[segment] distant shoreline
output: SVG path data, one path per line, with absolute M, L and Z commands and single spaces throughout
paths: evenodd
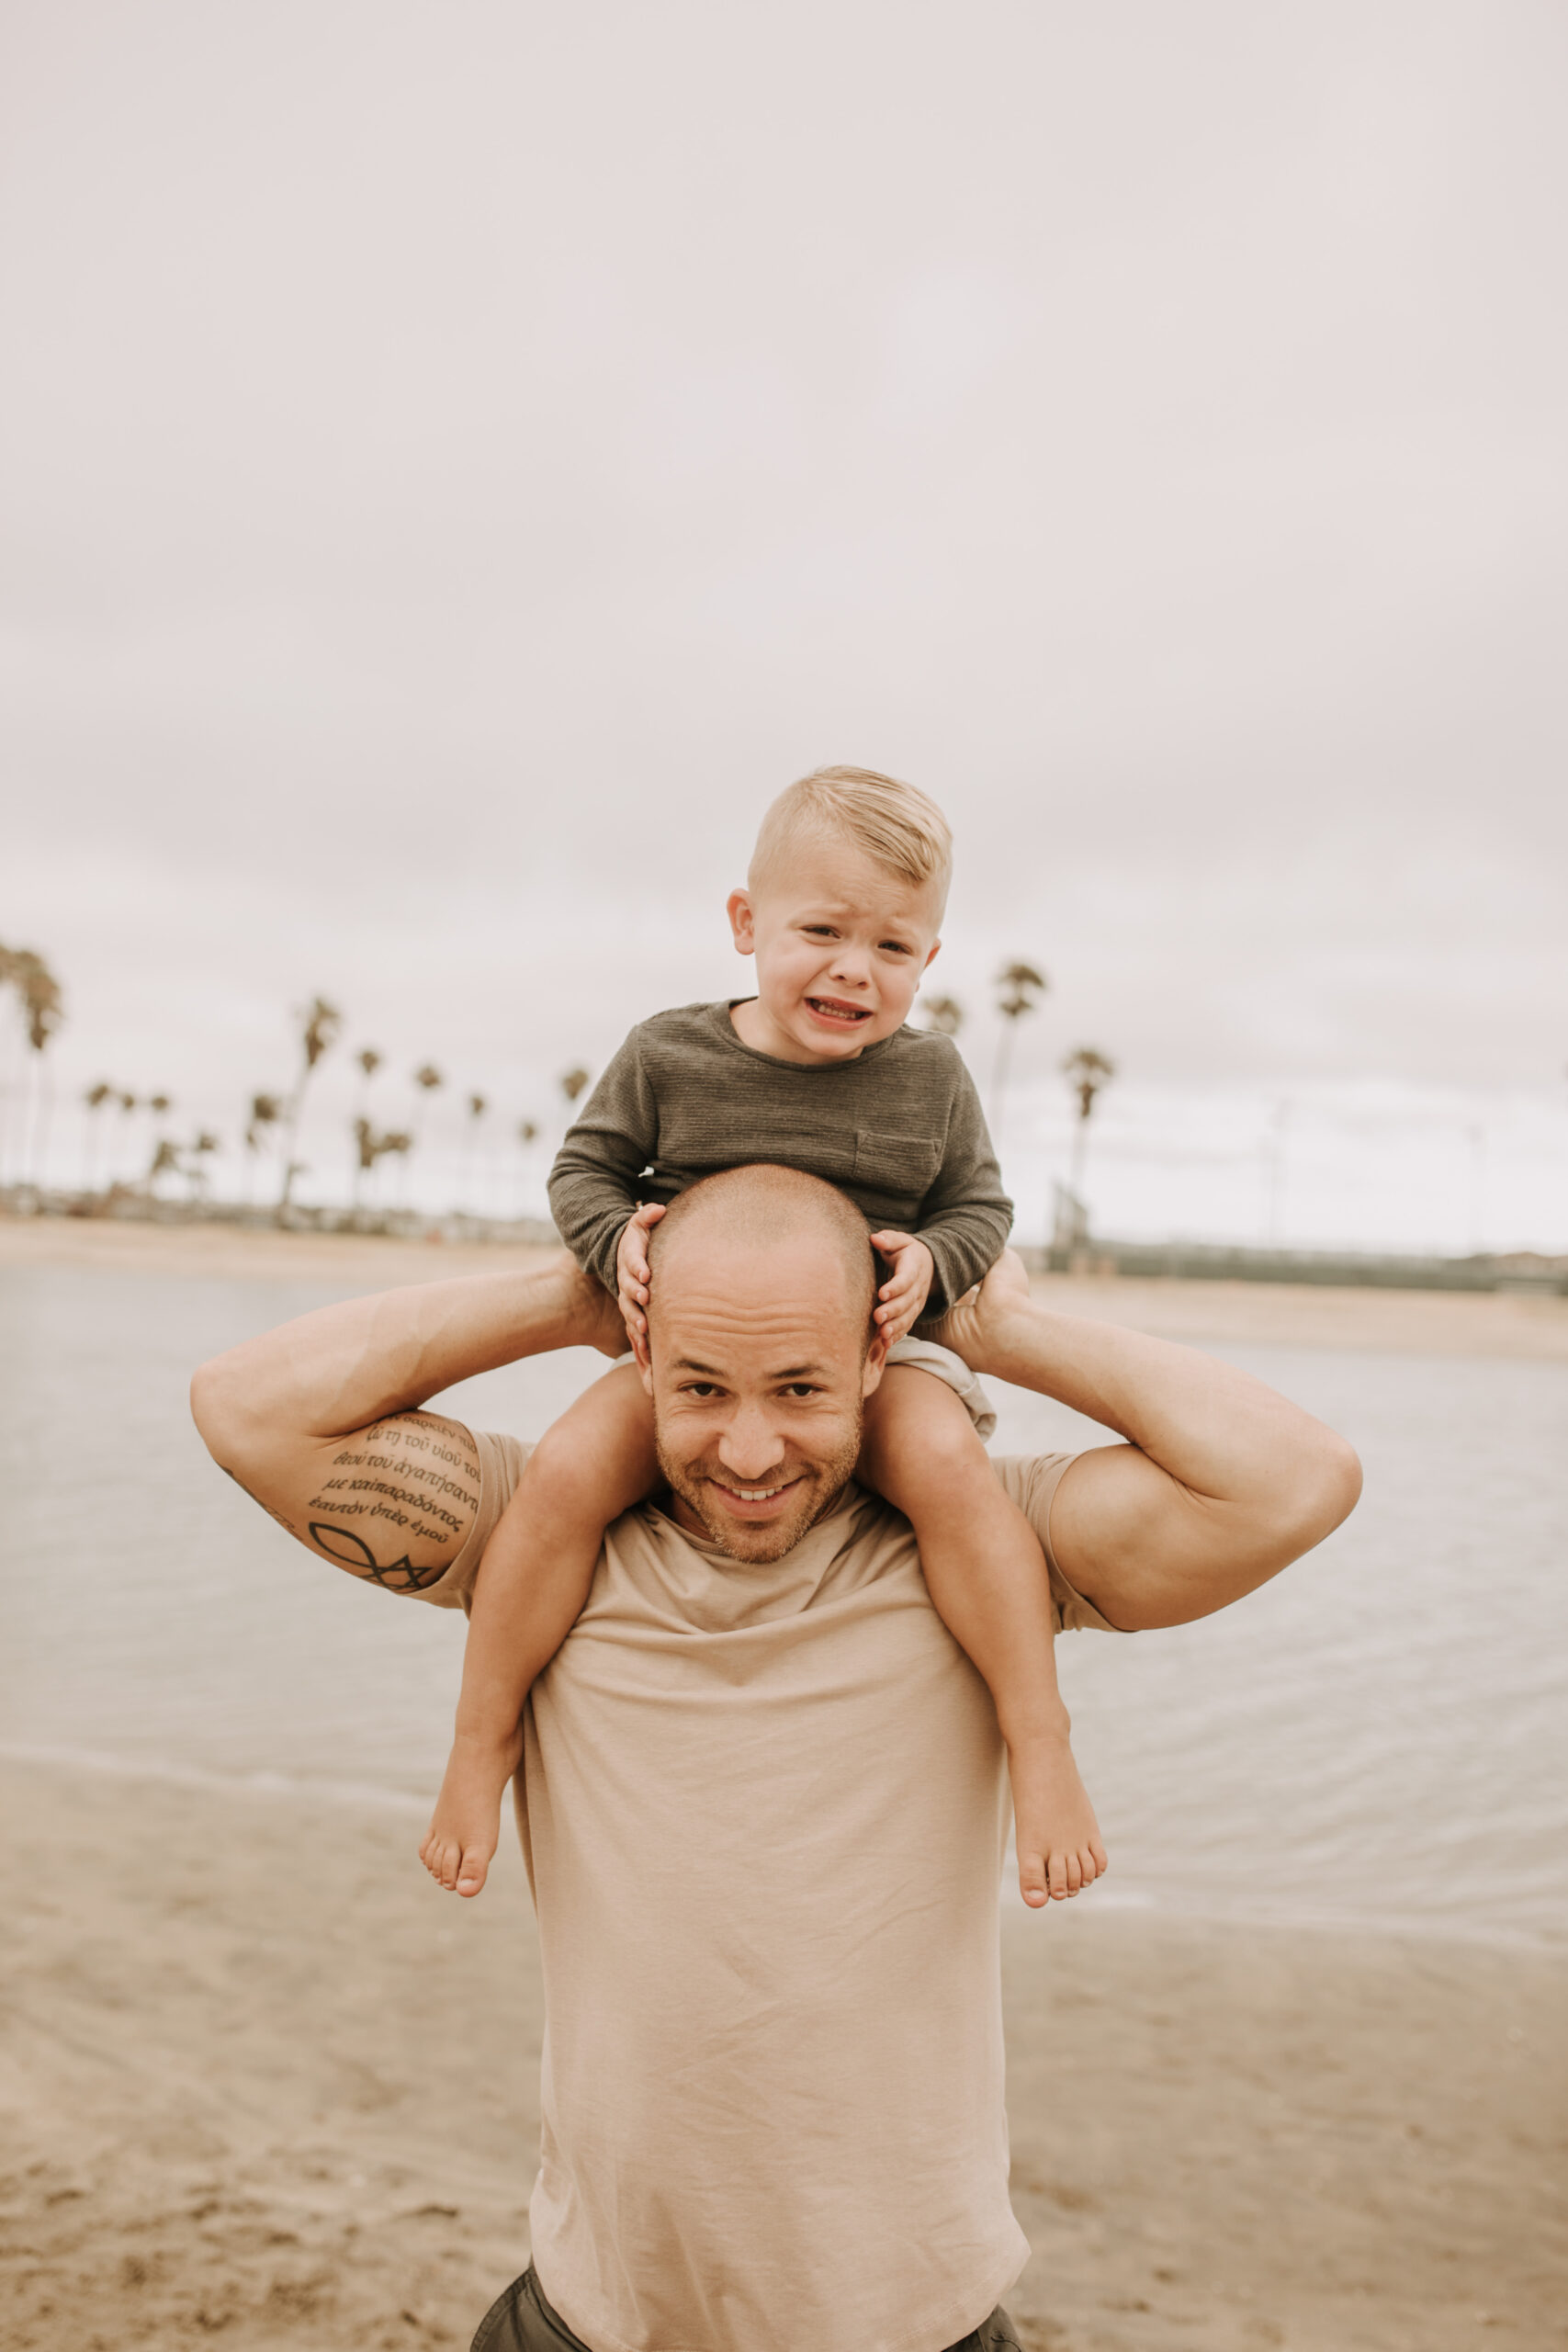
M 1197 1342 L 1293 1345 L 1388 1352 L 1568 1361 L 1568 1298 L 1490 1293 L 1426 1292 L 1175 1278 L 1048 1274 L 1034 1277 L 1035 1295 L 1059 1310 Z M 0 1273 L 14 1268 L 55 1266 L 115 1273 L 356 1286 L 366 1291 L 544 1263 L 552 1252 L 538 1245 L 276 1231 L 220 1224 L 152 1224 L 135 1221 L 0 1217 Z

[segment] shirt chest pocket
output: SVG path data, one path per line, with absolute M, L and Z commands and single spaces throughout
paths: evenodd
M 863 1128 L 855 1131 L 854 1181 L 865 1188 L 886 1195 L 901 1196 L 918 1204 L 933 1184 L 941 1165 L 941 1144 L 930 1136 L 912 1136 Z

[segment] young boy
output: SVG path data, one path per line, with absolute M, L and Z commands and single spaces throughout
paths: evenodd
M 766 812 L 745 888 L 728 901 L 737 950 L 757 957 L 756 997 L 660 1014 L 636 1029 L 610 1065 L 557 1159 L 549 1183 L 554 1218 L 580 1262 L 616 1293 L 634 1343 L 647 1340 L 648 1235 L 668 1200 L 705 1175 L 739 1164 L 778 1161 L 836 1183 L 867 1216 L 869 1242 L 891 1265 L 874 1315 L 892 1352 L 881 1384 L 868 1400 L 858 1476 L 912 1521 L 932 1603 L 989 1685 L 1009 1753 L 1021 1888 L 1027 1903 L 1075 1894 L 1107 1868 L 1095 1818 L 1074 1762 L 1055 1678 L 1048 1576 L 1039 1540 L 995 1478 L 977 1428 L 984 1399 L 958 1359 L 905 1338 L 920 1317 L 935 1318 L 984 1275 L 1004 1247 L 1012 1217 L 972 1082 L 951 1040 L 903 1026 L 923 971 L 936 955 L 951 867 L 951 836 L 939 808 L 914 788 L 865 770 L 827 767 L 786 790 Z M 599 1381 L 539 1442 L 486 1549 L 469 1630 L 453 1750 L 421 1859 L 446 1888 L 477 1894 L 497 1842 L 501 1798 L 520 1758 L 525 1695 L 585 1604 L 606 1524 L 658 1488 L 650 1406 L 634 1368 Z

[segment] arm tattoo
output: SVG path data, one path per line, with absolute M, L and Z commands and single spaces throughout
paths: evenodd
M 445 1557 L 431 1566 L 415 1566 L 406 1554 L 400 1561 L 380 1564 L 361 1537 L 352 1530 L 311 1521 L 308 1532 L 318 1548 L 356 1575 L 394 1593 L 422 1592 L 440 1578 L 449 1563 Z
M 356 1576 L 395 1594 L 423 1592 L 441 1578 L 465 1540 L 480 1504 L 479 1448 L 467 1430 L 420 1411 L 408 1411 L 374 1424 L 333 1457 L 333 1472 L 306 1507 L 327 1517 L 309 1519 L 306 1530 L 253 1493 L 231 1470 L 227 1474 L 287 1532 Z M 440 1546 L 435 1558 L 416 1564 L 410 1555 L 414 1544 Z M 395 1552 L 401 1543 L 402 1557 L 381 1560 L 378 1551 Z M 388 1521 L 383 1532 L 369 1523 Z

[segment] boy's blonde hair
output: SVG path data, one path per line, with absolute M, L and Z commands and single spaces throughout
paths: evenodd
M 952 872 L 952 837 L 946 820 L 935 803 L 915 787 L 880 773 L 849 765 L 820 766 L 782 792 L 763 815 L 747 879 L 753 889 L 764 883 L 784 852 L 803 838 L 837 837 L 850 842 L 879 865 L 910 882 L 935 889 L 940 910 L 944 907 Z

